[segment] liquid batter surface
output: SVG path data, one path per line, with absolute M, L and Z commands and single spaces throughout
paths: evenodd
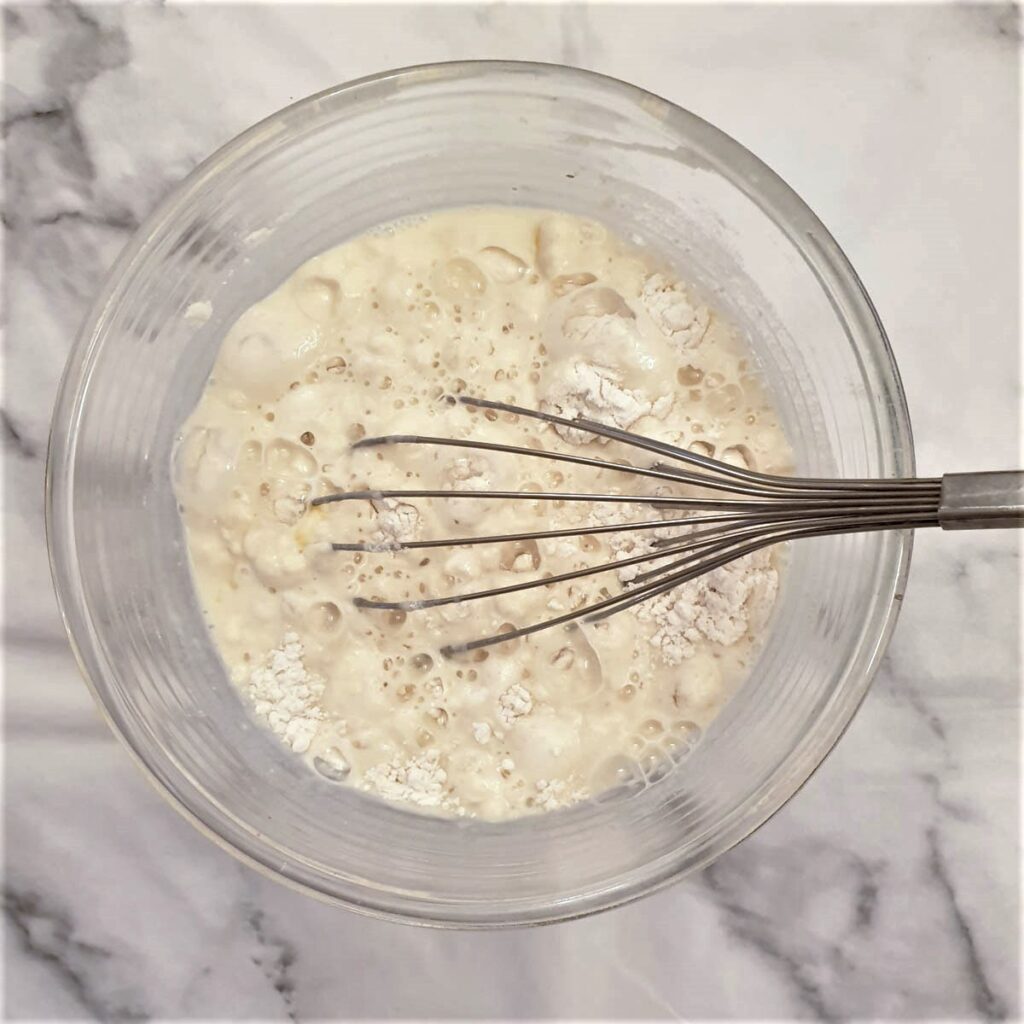
M 640 505 L 530 500 L 531 491 L 666 494 L 664 481 L 529 458 L 427 446 L 351 449 L 353 441 L 380 434 L 416 433 L 545 448 L 644 465 L 642 454 L 585 433 L 445 401 L 460 393 L 601 421 L 766 472 L 788 472 L 791 452 L 744 349 L 728 325 L 653 258 L 590 221 L 547 211 L 467 208 L 380 230 L 310 260 L 275 292 L 243 314 L 227 334 L 206 388 L 177 445 L 174 470 L 197 591 L 223 661 L 257 715 L 327 780 L 436 813 L 497 819 L 564 806 L 626 779 L 659 777 L 687 753 L 746 671 L 775 599 L 779 574 L 771 552 L 758 552 L 601 623 L 549 630 L 462 656 L 444 658 L 439 648 L 539 621 L 619 592 L 640 565 L 498 597 L 411 612 L 359 611 L 353 597 L 402 600 L 487 589 L 641 554 L 655 537 L 679 534 L 679 528 L 429 550 L 392 550 L 403 541 L 678 518 Z M 310 507 L 311 498 L 340 491 L 397 488 L 517 491 L 526 498 L 353 501 Z M 351 553 L 331 551 L 330 542 L 373 541 L 383 550 Z

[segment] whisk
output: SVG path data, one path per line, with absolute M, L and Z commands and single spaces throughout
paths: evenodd
M 660 515 L 648 520 L 479 536 L 417 540 L 400 543 L 332 543 L 335 551 L 414 550 L 531 541 L 621 532 L 687 529 L 682 536 L 658 536 L 639 554 L 561 573 L 476 591 L 400 601 L 354 599 L 359 608 L 409 612 L 504 595 L 649 563 L 659 563 L 634 576 L 620 592 L 536 623 L 441 648 L 444 656 L 453 656 L 560 626 L 599 620 L 649 600 L 761 548 L 806 537 L 939 526 L 949 530 L 1024 526 L 1024 471 L 947 474 L 936 478 L 874 479 L 826 479 L 792 478 L 760 473 L 589 419 L 563 417 L 506 403 L 465 396 L 447 397 L 447 401 L 572 429 L 615 441 L 658 457 L 649 465 L 626 464 L 589 456 L 469 439 L 400 434 L 365 438 L 352 445 L 356 449 L 409 445 L 444 446 L 555 461 L 647 478 L 690 489 L 691 493 L 638 494 L 430 489 L 364 490 L 328 494 L 312 500 L 313 507 L 339 501 L 430 498 L 620 503 L 650 507 Z

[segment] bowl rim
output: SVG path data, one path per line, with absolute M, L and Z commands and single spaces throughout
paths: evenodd
M 146 252 L 158 230 L 203 180 L 215 176 L 228 161 L 281 130 L 297 113 L 336 104 L 339 114 L 347 103 L 424 82 L 523 73 L 584 81 L 649 109 L 653 101 L 666 124 L 712 139 L 716 152 L 707 155 L 711 166 L 747 195 L 780 229 L 818 278 L 844 325 L 856 324 L 861 339 L 855 344 L 847 325 L 847 335 L 862 368 L 868 358 L 885 392 L 872 400 L 875 414 L 893 440 L 893 458 L 901 475 L 914 475 L 914 452 L 910 419 L 903 385 L 885 329 L 855 269 L 827 228 L 781 176 L 724 131 L 671 101 L 615 77 L 561 63 L 497 60 L 432 62 L 387 70 L 333 86 L 298 100 L 265 117 L 217 149 L 186 175 L 141 223 L 108 272 L 99 293 L 77 332 L 57 391 L 49 435 L 45 477 L 45 523 L 50 569 L 58 606 L 75 660 L 102 716 L 151 784 L 180 814 L 217 845 L 267 877 L 326 902 L 376 918 L 435 927 L 484 928 L 528 926 L 574 919 L 620 906 L 650 894 L 703 867 L 752 834 L 779 811 L 816 772 L 851 723 L 881 663 L 901 607 L 913 544 L 912 531 L 897 532 L 892 592 L 844 718 L 815 741 L 800 760 L 790 756 L 788 774 L 776 779 L 771 799 L 763 802 L 756 815 L 686 866 L 668 862 L 638 883 L 591 890 L 524 915 L 513 907 L 497 913 L 461 919 L 432 904 L 398 909 L 383 899 L 361 901 L 323 890 L 287 870 L 255 845 L 247 850 L 220 832 L 163 780 L 137 743 L 138 738 L 114 716 L 89 668 L 96 644 L 83 588 L 72 570 L 76 559 L 71 497 L 77 431 L 103 327 L 122 280 Z

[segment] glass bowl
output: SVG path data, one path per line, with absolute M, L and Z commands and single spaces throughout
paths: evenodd
M 363 912 L 409 921 L 470 927 L 537 923 L 583 915 L 637 898 L 707 863 L 757 828 L 797 790 L 833 746 L 864 696 L 893 626 L 910 556 L 910 534 L 843 536 L 795 544 L 771 627 L 751 675 L 688 758 L 659 782 L 552 813 L 499 824 L 430 818 L 321 780 L 250 718 L 218 659 L 196 601 L 170 477 L 171 445 L 199 394 L 226 326 L 307 258 L 374 226 L 440 208 L 486 203 L 556 208 L 592 217 L 662 253 L 744 332 L 794 446 L 797 473 L 870 477 L 913 475 L 912 443 L 904 396 L 882 327 L 853 269 L 816 216 L 770 169 L 718 129 L 663 99 L 611 78 L 559 66 L 506 62 L 468 62 L 409 68 L 350 83 L 298 102 L 245 132 L 196 169 L 152 215 L 123 252 L 77 339 L 56 402 L 48 461 L 48 538 L 58 599 L 81 667 L 113 729 L 170 801 L 221 845 L 278 879 Z

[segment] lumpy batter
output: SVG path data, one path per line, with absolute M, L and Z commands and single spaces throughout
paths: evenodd
M 448 402 L 446 396 L 463 394 L 602 421 L 763 472 L 787 472 L 791 452 L 734 332 L 655 259 L 593 222 L 548 211 L 466 208 L 379 230 L 310 260 L 274 293 L 245 312 L 227 334 L 200 402 L 182 431 L 174 471 L 198 594 L 224 662 L 259 717 L 331 784 L 349 785 L 435 813 L 501 818 L 564 806 L 620 782 L 656 779 L 687 753 L 743 674 L 775 599 L 779 570 L 770 551 L 758 552 L 602 623 L 548 630 L 470 654 L 445 658 L 441 646 L 509 631 L 619 592 L 637 566 L 498 597 L 406 613 L 356 609 L 353 597 L 404 600 L 496 587 L 642 553 L 658 533 L 621 533 L 431 550 L 386 550 L 411 539 L 506 533 L 652 519 L 660 513 L 640 505 L 530 500 L 537 491 L 659 494 L 664 482 L 536 459 L 439 447 L 350 448 L 353 441 L 378 434 L 417 433 L 500 442 L 638 462 L 643 454 L 571 429 Z M 310 507 L 316 496 L 373 487 L 521 491 L 525 498 L 353 501 Z M 331 551 L 330 542 L 372 541 L 385 550 L 353 553 Z

